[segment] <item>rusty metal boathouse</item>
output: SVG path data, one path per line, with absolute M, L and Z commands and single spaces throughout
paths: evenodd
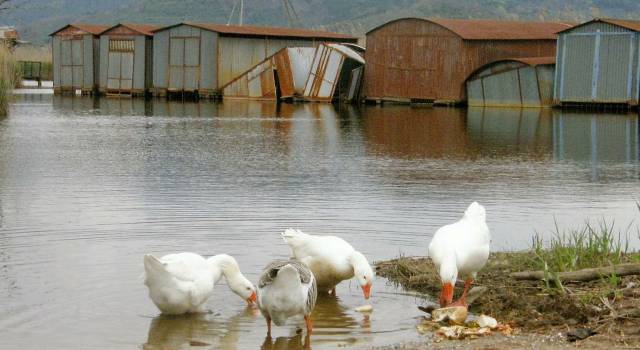
M 465 102 L 467 98 L 465 84 L 470 75 L 483 65 L 503 59 L 542 57 L 555 56 L 557 32 L 570 28 L 570 24 L 554 22 L 532 22 L 485 20 L 402 18 L 384 24 L 368 32 L 366 36 L 367 50 L 365 54 L 366 65 L 363 92 L 365 100 L 407 102 L 427 102 L 447 104 L 456 104 Z

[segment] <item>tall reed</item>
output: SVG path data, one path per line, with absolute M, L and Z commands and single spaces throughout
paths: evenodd
M 7 116 L 9 101 L 12 89 L 14 88 L 19 81 L 19 68 L 10 50 L 3 45 L 0 45 L 0 116 Z

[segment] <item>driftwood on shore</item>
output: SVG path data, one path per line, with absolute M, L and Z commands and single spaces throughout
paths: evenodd
M 613 275 L 621 276 L 634 275 L 640 275 L 640 264 L 636 263 L 628 263 L 611 266 L 596 268 L 591 268 L 574 271 L 557 273 L 557 277 L 562 281 L 574 281 L 585 282 Z M 511 277 L 517 280 L 543 280 L 547 278 L 551 278 L 551 276 L 545 276 L 544 271 L 524 271 L 509 274 Z

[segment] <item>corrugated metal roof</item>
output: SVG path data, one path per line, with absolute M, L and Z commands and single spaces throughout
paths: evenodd
M 353 40 L 357 40 L 357 38 L 349 35 L 322 31 L 292 28 L 255 26 L 249 25 L 228 25 L 212 23 L 181 22 L 182 23 L 160 28 L 153 31 L 159 31 L 175 27 L 183 24 L 192 26 L 219 33 L 235 35 L 261 36 L 284 37 L 311 38 L 344 39 Z
M 632 20 L 621 19 L 599 18 L 595 18 L 595 19 L 576 25 L 570 28 L 565 29 L 557 33 L 569 31 L 576 28 L 581 27 L 588 24 L 596 22 L 602 22 L 611 24 L 615 25 L 635 31 L 640 32 L 640 21 Z
M 149 36 L 153 36 L 153 31 L 162 28 L 157 25 L 146 24 L 128 23 L 120 23 L 110 27 L 100 33 L 101 34 L 120 26 L 126 27 L 143 35 Z
M 478 19 L 455 19 L 433 18 L 402 18 L 384 24 L 373 29 L 366 34 L 370 33 L 381 27 L 393 22 L 409 19 L 416 19 L 434 23 L 443 27 L 466 40 L 552 40 L 557 38 L 556 33 L 562 30 L 570 28 L 573 24 L 558 22 L 540 22 L 518 21 L 509 21 Z
M 81 23 L 73 23 L 66 25 L 63 27 L 50 34 L 50 36 L 52 36 L 65 29 L 69 27 L 74 27 L 83 31 L 94 35 L 98 35 L 104 31 L 110 28 L 110 26 L 106 25 L 101 25 Z

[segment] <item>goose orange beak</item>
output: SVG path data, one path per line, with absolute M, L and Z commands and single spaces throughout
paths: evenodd
M 250 305 L 256 302 L 257 298 L 256 292 L 253 292 L 246 300 L 249 305 Z
M 440 302 L 440 306 L 443 307 L 447 306 L 451 304 L 453 300 L 454 288 L 452 284 L 450 283 L 444 283 L 442 289 L 439 301 Z
M 362 286 L 363 294 L 365 299 L 369 299 L 370 295 L 371 289 L 372 284 L 370 282 L 369 284 Z

